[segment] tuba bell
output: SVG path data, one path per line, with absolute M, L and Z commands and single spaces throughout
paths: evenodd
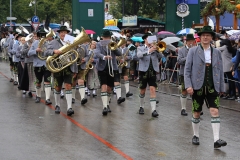
M 39 44 L 38 43 L 38 48 L 41 48 L 43 52 L 38 52 L 37 54 L 38 58 L 42 60 L 46 60 L 47 58 L 44 54 L 44 53 L 46 49 L 47 48 L 43 48 L 43 44 L 47 41 L 47 38 L 52 37 L 56 34 L 53 32 L 55 31 L 51 30 L 50 31 L 46 36 L 45 38 L 41 38 Z
M 60 56 L 56 55 L 56 54 L 52 56 L 49 56 L 46 61 L 46 66 L 48 70 L 54 73 L 56 73 L 62 70 L 71 65 L 77 61 L 79 56 L 78 52 L 75 50 L 73 49 L 76 47 L 81 44 L 86 43 L 84 42 L 89 42 L 91 41 L 89 37 L 85 31 L 83 27 L 82 30 L 80 34 L 75 38 L 72 44 L 67 44 L 63 46 L 59 49 L 62 53 Z

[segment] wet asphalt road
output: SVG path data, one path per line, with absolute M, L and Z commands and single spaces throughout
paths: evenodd
M 43 103 L 35 104 L 34 99 L 22 94 L 5 76 L 10 77 L 8 63 L 4 62 L 0 62 L 0 109 L 1 113 L 0 120 L 0 160 L 17 160 L 68 159 L 74 160 L 77 159 L 91 160 L 100 159 L 107 160 L 130 159 L 142 160 L 169 159 L 201 159 L 205 160 L 220 159 L 240 159 L 240 127 L 239 123 L 240 119 L 240 112 L 224 108 L 220 109 L 221 119 L 221 127 L 220 138 L 226 140 L 228 144 L 226 147 L 216 150 L 213 149 L 213 136 L 208 109 L 204 107 L 204 114 L 201 118 L 200 133 L 200 146 L 191 145 L 191 141 L 193 134 L 190 114 L 186 117 L 180 116 L 180 102 L 179 97 L 158 93 L 157 98 L 160 102 L 157 108 L 159 114 L 159 118 L 151 118 L 149 98 L 149 94 L 146 94 L 145 103 L 145 115 L 140 115 L 137 113 L 139 108 L 138 103 L 138 89 L 135 87 L 129 87 L 134 96 L 128 99 L 121 105 L 117 104 L 115 95 L 112 96 L 112 100 L 110 106 L 113 112 L 104 117 L 102 115 L 102 103 L 98 92 L 98 97 L 88 97 L 88 103 L 82 107 L 79 100 L 80 99 L 79 92 L 76 92 L 76 102 L 73 106 L 75 113 L 71 118 L 66 116 L 66 99 L 61 100 L 61 106 L 62 114 L 58 115 L 54 113 L 53 106 L 47 106 Z M 191 111 L 191 102 L 189 99 L 187 110 L 189 114 Z M 237 109 L 238 103 L 231 102 Z M 54 102 L 53 94 L 50 99 Z M 123 95 L 125 91 L 123 87 L 122 91 Z M 44 97 L 43 91 L 41 96 Z

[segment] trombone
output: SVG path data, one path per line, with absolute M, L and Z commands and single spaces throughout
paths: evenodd
M 125 38 L 123 38 L 121 37 L 119 42 L 117 43 L 113 41 L 110 42 L 107 46 L 107 56 L 111 56 L 112 57 L 111 51 L 113 51 L 117 49 L 121 46 L 126 43 L 126 42 Z M 112 59 L 108 59 L 108 61 L 109 75 L 112 77 L 114 77 L 113 64 Z M 110 49 L 110 54 L 108 50 L 108 49 Z

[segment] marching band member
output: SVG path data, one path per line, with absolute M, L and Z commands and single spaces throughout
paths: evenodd
M 47 48 L 48 44 L 45 39 L 46 39 L 46 33 L 43 28 L 37 32 L 37 38 L 38 36 L 39 40 L 34 41 L 28 53 L 28 56 L 31 57 L 31 56 L 33 57 L 33 61 L 34 71 L 36 79 L 36 98 L 35 102 L 38 103 L 40 102 L 41 98 L 41 87 L 42 79 L 44 78 L 45 97 L 46 99 L 45 104 L 48 105 L 53 103 L 50 101 L 51 87 L 50 81 L 51 79 L 51 73 L 46 67 L 46 61 L 39 58 L 42 57 L 44 58 L 44 50 Z M 39 46 L 39 45 L 41 41 L 46 41 L 41 45 L 43 46 Z
M 130 72 L 131 80 L 134 81 L 134 73 L 136 69 L 136 65 L 137 63 L 134 59 L 134 58 L 136 55 L 136 49 L 134 50 L 129 51 L 129 55 L 133 58 L 132 59 L 130 62 L 130 69 L 129 67 Z M 131 38 L 127 39 L 127 46 L 128 48 L 132 46 L 136 48 L 133 44 L 131 39 L 129 39 Z
M 135 47 L 133 46 L 126 47 L 126 46 L 124 43 L 120 48 L 120 50 L 122 54 L 123 55 L 119 57 L 119 60 L 120 64 L 127 63 L 127 66 L 119 66 L 119 72 L 124 79 L 124 83 L 126 91 L 126 97 L 129 97 L 133 95 L 129 90 L 129 77 L 128 79 L 129 73 L 130 63 L 132 59 L 132 56 L 130 56 L 129 52 L 135 49 Z
M 99 58 L 99 62 L 97 66 L 98 72 L 101 88 L 101 96 L 103 105 L 103 109 L 102 114 L 107 116 L 108 112 L 111 112 L 109 105 L 109 100 L 111 96 L 112 90 L 112 89 L 114 86 L 114 78 L 115 74 L 111 72 L 114 70 L 118 70 L 116 59 L 116 56 L 120 56 L 121 54 L 118 49 L 110 51 L 111 50 L 107 47 L 109 46 L 101 43 L 103 43 L 107 42 L 110 43 L 111 41 L 111 37 L 112 33 L 108 30 L 103 30 L 102 35 L 102 40 L 99 42 L 97 44 L 95 53 L 98 58 Z
M 6 49 L 8 53 L 9 57 L 10 67 L 11 74 L 12 76 L 10 80 L 10 82 L 12 82 L 16 81 L 16 75 L 14 69 L 14 64 L 12 58 L 12 54 L 11 54 L 13 47 L 15 37 L 16 39 L 17 34 L 12 32 L 10 32 L 7 39 L 6 40 L 5 44 L 3 45 L 8 49 Z
M 21 34 L 17 34 L 17 36 L 15 35 L 16 38 L 15 39 L 12 49 L 11 48 L 10 52 L 12 55 L 12 60 L 14 64 L 14 85 L 18 85 L 19 84 L 18 71 L 18 64 L 20 60 L 16 55 L 18 48 L 19 47 L 22 36 Z
M 181 92 L 180 99 L 182 110 L 181 109 L 181 114 L 182 116 L 186 116 L 188 115 L 186 111 L 187 95 L 187 90 L 185 89 L 184 82 L 184 69 L 187 56 L 189 49 L 195 45 L 195 39 L 193 35 L 194 34 L 187 34 L 186 39 L 186 45 L 180 49 L 178 51 L 177 63 L 180 65 L 180 69 L 179 73 L 181 86 Z
M 76 63 L 75 63 L 68 67 L 67 67 L 59 72 L 53 74 L 54 78 L 54 85 L 55 91 L 54 89 L 55 105 L 55 112 L 56 114 L 60 114 L 61 110 L 60 109 L 60 95 L 62 87 L 63 82 L 65 86 L 65 91 L 67 103 L 67 115 L 70 116 L 73 114 L 74 114 L 74 110 L 72 108 L 72 79 L 76 77 L 76 73 L 78 72 Z M 66 45 L 66 42 L 64 42 L 65 35 L 69 33 L 70 32 L 66 26 L 61 26 L 59 30 L 56 31 L 59 33 L 59 39 L 53 39 L 55 40 L 51 41 L 46 50 L 44 55 L 51 56 L 55 54 L 60 56 L 63 53 L 59 50 L 62 46 Z
M 33 61 L 33 56 L 28 57 L 28 52 L 32 45 L 35 40 L 38 40 L 36 32 L 33 32 L 25 38 L 26 42 L 23 46 L 21 53 L 22 56 L 25 57 L 24 63 L 24 67 L 22 79 L 20 87 L 23 90 L 28 91 L 28 96 L 31 97 L 33 96 L 32 93 L 35 89 L 35 88 L 34 84 L 36 80 L 34 72 Z
M 77 76 L 78 82 L 77 80 L 79 87 L 79 91 L 81 99 L 81 104 L 84 105 L 88 101 L 86 97 L 85 99 L 85 84 L 84 86 L 85 78 L 86 78 L 85 75 L 86 63 L 88 59 L 88 52 L 89 42 L 87 42 L 81 45 L 82 49 L 83 47 L 84 52 L 79 52 L 80 55 L 78 56 L 82 58 L 80 62 L 81 63 L 78 67 L 78 72 Z
M 159 68 L 158 61 L 162 56 L 156 49 L 156 46 L 149 44 L 147 39 L 149 35 L 145 35 L 141 38 L 143 39 L 145 43 L 144 45 L 137 48 L 137 55 L 139 59 L 139 80 L 140 96 L 139 94 L 140 100 L 140 105 L 139 114 L 144 114 L 144 100 L 147 84 L 150 86 L 150 101 L 152 112 L 152 117 L 158 117 L 159 114 L 157 113 L 156 108 L 156 90 L 157 86 L 156 79 L 156 72 L 159 72 Z
M 89 56 L 90 58 L 92 54 L 94 54 L 93 57 L 94 58 L 92 62 L 93 68 L 94 69 L 90 69 L 87 74 L 87 86 L 90 91 L 92 91 L 92 95 L 93 97 L 97 96 L 96 89 L 98 89 L 100 86 L 98 75 L 98 70 L 97 72 L 96 66 L 98 62 L 98 58 L 97 60 L 96 56 L 94 52 L 95 52 L 97 42 L 96 41 L 92 41 L 90 45 L 89 46 L 88 53 L 89 51 Z M 90 94 L 89 97 L 91 94 L 89 91 Z
M 210 108 L 211 120 L 212 127 L 213 131 L 214 143 L 214 148 L 219 148 L 228 144 L 223 140 L 219 139 L 220 124 L 219 109 L 219 102 L 220 98 L 219 97 L 224 91 L 224 79 L 223 66 L 222 59 L 220 51 L 212 47 L 210 43 L 215 34 L 216 33 L 212 31 L 211 26 L 204 26 L 198 34 L 200 37 L 201 42 L 200 46 L 196 46 L 190 49 L 188 53 L 187 58 L 185 65 L 184 76 L 185 88 L 190 95 L 192 95 L 192 112 L 193 110 L 192 124 L 194 135 L 192 139 L 192 144 L 199 145 L 199 135 L 200 117 L 200 113 L 202 110 L 202 106 L 205 100 L 207 107 Z

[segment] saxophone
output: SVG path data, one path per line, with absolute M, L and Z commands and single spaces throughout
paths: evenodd
M 93 69 L 94 66 L 92 65 L 91 58 L 92 60 L 94 56 L 94 52 L 92 51 L 91 50 L 91 54 L 88 61 L 86 65 L 86 68 L 84 72 L 84 77 L 87 75 L 88 71 Z

